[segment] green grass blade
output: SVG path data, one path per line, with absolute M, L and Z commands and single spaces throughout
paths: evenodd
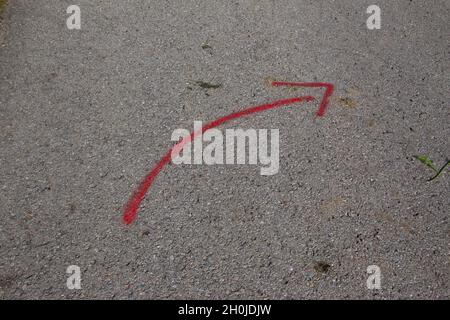
M 438 173 L 438 171 L 434 165 L 432 160 L 427 157 L 429 156 L 423 155 L 418 155 L 420 156 L 415 156 L 416 160 L 417 159 L 425 165 L 433 170 L 437 173 Z

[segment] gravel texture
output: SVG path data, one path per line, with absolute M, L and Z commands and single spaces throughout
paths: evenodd
M 3 13 L 0 48 L 0 299 L 178 299 L 313 299 L 450 299 L 450 173 L 427 183 L 433 172 L 413 157 L 425 153 L 440 167 L 450 158 L 449 65 L 450 1 L 376 1 L 382 11 L 382 30 L 369 31 L 366 26 L 366 9 L 372 1 L 255 0 L 241 1 L 146 1 L 142 0 L 98 1 L 78 0 L 82 15 L 82 30 L 67 30 L 66 9 L 73 2 L 52 0 L 11 0 Z M 174 128 L 192 128 L 194 120 L 208 121 L 248 106 L 300 95 L 322 96 L 322 89 L 289 90 L 267 86 L 267 78 L 288 81 L 328 81 L 336 86 L 326 117 L 314 120 L 317 101 L 296 108 L 286 108 L 235 121 L 227 128 L 280 128 L 280 172 L 273 176 L 260 176 L 258 166 L 233 165 L 213 166 L 168 166 L 159 176 L 143 204 L 138 219 L 128 227 L 121 223 L 122 207 L 139 181 L 168 149 Z M 77 264 L 82 270 L 82 290 L 67 290 L 66 267 Z M 367 266 L 378 265 L 382 273 L 382 290 L 367 290 Z M 221 85 L 216 88 L 201 88 L 201 82 Z

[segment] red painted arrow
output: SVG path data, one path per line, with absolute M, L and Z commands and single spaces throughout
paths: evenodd
M 299 87 L 303 87 L 322 88 L 322 87 L 326 88 L 325 92 L 321 101 L 318 111 L 317 110 L 316 116 L 320 117 L 324 115 L 328 104 L 329 97 L 333 94 L 334 88 L 333 84 L 320 82 L 306 83 L 298 82 L 300 83 L 292 82 L 281 82 L 276 81 L 272 82 L 273 87 L 274 86 L 282 86 Z
M 228 115 L 215 120 L 204 125 L 200 130 L 193 132 L 188 136 L 184 138 L 170 149 L 151 170 L 147 176 L 142 181 L 136 190 L 132 194 L 125 206 L 124 214 L 122 219 L 125 224 L 129 224 L 134 221 L 137 216 L 137 212 L 142 201 L 160 171 L 170 162 L 172 155 L 178 155 L 186 144 L 192 141 L 197 137 L 202 135 L 205 131 L 218 126 L 226 122 L 245 116 L 260 112 L 293 104 L 297 102 L 310 101 L 315 99 L 311 96 L 305 96 L 286 99 L 278 100 L 271 103 L 248 108 Z M 318 88 L 325 87 L 326 89 L 317 112 L 316 116 L 320 117 L 324 115 L 328 104 L 328 99 L 333 94 L 334 86 L 329 83 L 303 83 L 281 82 L 272 82 L 273 86 L 309 87 Z

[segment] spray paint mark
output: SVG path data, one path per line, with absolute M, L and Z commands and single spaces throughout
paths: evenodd
M 318 110 L 316 114 L 316 116 L 320 117 L 324 115 L 325 114 L 329 99 L 332 94 L 333 94 L 334 88 L 333 84 L 329 83 L 319 82 L 308 83 L 300 82 L 283 82 L 276 81 L 272 82 L 273 87 L 274 86 L 278 86 L 299 87 L 322 88 L 326 88 L 325 92 L 322 99 Z
M 172 154 L 177 156 L 188 142 L 189 143 L 209 129 L 219 126 L 232 120 L 264 111 L 294 104 L 300 102 L 306 102 L 313 101 L 315 97 L 309 96 L 304 96 L 278 100 L 271 103 L 248 108 L 228 115 L 215 120 L 204 125 L 200 130 L 193 132 L 172 147 L 159 161 L 151 170 L 132 194 L 125 206 L 124 213 L 122 219 L 124 223 L 128 225 L 136 219 L 138 210 L 141 203 L 154 181 L 162 169 L 170 162 Z M 294 87 L 327 88 L 322 99 L 318 110 L 315 115 L 319 117 L 324 116 L 328 103 L 328 99 L 333 94 L 334 86 L 329 83 L 306 83 L 284 82 L 273 81 L 272 85 L 277 87 L 282 86 Z

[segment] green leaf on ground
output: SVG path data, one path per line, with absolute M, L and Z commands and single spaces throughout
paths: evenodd
M 195 81 L 196 84 L 200 87 L 204 89 L 217 89 L 222 87 L 222 84 L 213 84 L 208 82 L 200 81 Z
M 433 170 L 437 173 L 438 171 L 434 165 L 433 161 L 432 160 L 427 157 L 429 156 L 423 155 L 418 155 L 420 156 L 415 156 L 416 160 L 417 159 L 425 165 Z
M 7 0 L 0 0 L 0 14 L 1 14 L 3 10 L 5 5 L 6 5 Z

